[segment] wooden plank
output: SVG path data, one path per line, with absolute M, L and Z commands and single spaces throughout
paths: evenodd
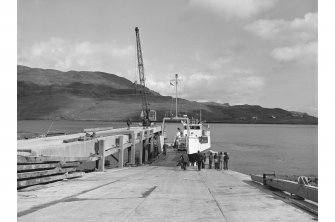
M 128 135 L 133 133 L 135 131 L 133 130 L 122 130 L 122 131 L 106 132 L 97 132 L 96 135 L 100 137 L 113 136 L 124 135 Z
M 80 137 L 76 138 L 72 138 L 63 140 L 63 143 L 67 143 L 76 142 L 78 141 Z
M 256 182 L 264 184 L 263 183 L 263 177 L 259 175 L 251 175 L 251 179 Z
M 94 139 L 96 137 L 89 137 L 85 136 L 84 137 L 80 137 L 79 136 L 78 141 L 84 142 L 82 141 L 89 141 Z
M 18 150 L 17 155 L 24 156 L 29 156 L 32 154 L 29 152 L 23 152 L 19 151 Z
M 292 196 L 281 191 L 276 191 L 272 193 L 284 199 L 282 199 L 282 200 L 287 203 L 296 205 L 297 206 L 303 209 L 316 215 L 318 215 L 318 206 L 309 202 L 305 202 L 307 201 L 293 199 Z
M 296 195 L 303 198 L 316 202 L 318 202 L 318 188 L 316 187 L 303 185 L 292 181 L 277 179 L 267 179 L 266 181 L 267 185 L 268 185 L 277 189 L 283 190 Z
M 113 154 L 109 155 L 118 162 L 119 161 L 118 158 L 116 158 Z
M 97 156 L 87 157 L 70 157 L 52 156 L 27 156 L 17 155 L 17 163 L 19 164 L 34 163 L 53 162 L 58 162 L 60 161 L 64 162 L 69 161 L 93 161 L 99 158 Z
M 62 175 L 50 176 L 39 178 L 27 180 L 17 181 L 17 188 L 26 187 L 26 186 L 30 186 L 38 184 L 51 182 L 65 179 L 67 175 L 63 174 Z
M 128 143 L 124 143 L 123 146 L 124 149 L 132 146 L 132 143 L 130 142 L 126 142 Z
M 22 165 L 17 165 L 17 171 L 26 171 L 30 170 L 45 169 L 50 169 L 55 168 L 59 166 L 59 163 L 51 163 L 47 164 L 38 164 Z
M 66 135 L 66 133 L 64 132 L 51 132 L 47 134 L 46 133 L 46 137 L 51 137 L 55 136 Z
M 69 172 L 76 171 L 76 169 L 75 167 L 72 167 L 68 168 L 57 168 L 49 170 L 38 171 L 26 172 L 21 173 L 17 173 L 17 179 L 19 180 L 32 178 L 39 177 L 41 177 L 56 174 L 64 173 Z
M 94 128 L 84 129 L 84 132 L 92 132 L 103 131 L 112 130 L 115 128 L 111 126 L 112 127 L 104 127 Z
M 313 186 L 308 186 L 300 184 L 296 182 L 285 180 L 273 178 L 266 178 L 266 185 L 270 186 L 277 189 L 291 193 L 303 198 L 316 202 L 318 202 L 318 188 Z M 256 182 L 263 183 L 263 177 L 258 175 L 251 175 L 251 179 Z
M 25 152 L 32 153 L 32 149 L 17 149 L 17 152 Z
M 112 148 L 105 151 L 105 156 L 108 156 L 118 152 L 118 148 Z
M 85 175 L 85 172 L 71 172 L 73 173 L 69 173 L 65 175 L 67 179 L 76 178 L 77 177 L 81 177 Z
M 297 206 L 312 213 L 316 215 L 318 215 L 318 210 L 316 206 L 316 209 L 306 205 L 306 204 L 300 202 L 296 200 L 290 199 L 290 203 L 291 202 Z
M 80 165 L 80 162 L 65 162 L 67 163 L 62 163 L 60 164 L 62 168 L 71 167 L 76 167 Z
M 82 176 L 86 173 L 82 172 L 74 172 L 76 173 L 57 175 L 53 176 L 49 176 L 40 178 L 31 179 L 27 180 L 17 181 L 17 188 L 21 188 L 23 187 L 35 185 L 39 184 L 52 182 L 61 180 L 65 179 L 69 179 Z
M 80 162 L 67 162 L 65 163 L 57 163 L 35 164 L 17 165 L 17 171 L 27 171 L 31 170 L 46 169 L 50 169 L 58 167 L 66 168 L 69 167 L 76 167 L 80 165 Z

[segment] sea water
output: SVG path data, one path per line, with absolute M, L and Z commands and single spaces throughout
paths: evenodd
M 318 175 L 318 126 L 314 125 L 286 125 L 264 124 L 209 124 L 211 133 L 211 149 L 217 151 L 228 152 L 230 157 L 229 162 L 229 169 L 248 174 L 260 174 L 273 171 L 277 174 L 298 175 Z M 126 124 L 121 122 L 85 121 L 55 121 L 52 126 L 50 131 L 63 131 L 68 133 L 81 132 L 84 128 L 105 127 L 112 126 L 115 128 L 126 127 Z M 37 132 L 46 132 L 53 121 L 36 120 L 29 121 L 18 121 L 18 133 Z M 169 141 L 172 141 L 180 124 L 173 123 L 169 123 L 166 128 L 168 132 Z
M 220 152 L 228 152 L 230 157 L 229 162 L 229 168 L 233 170 L 247 174 L 258 174 L 274 172 L 277 174 L 294 175 L 318 175 L 318 126 L 314 125 L 287 125 L 265 124 L 209 124 L 211 135 L 211 149 Z M 167 125 L 167 130 L 174 133 L 174 134 L 168 133 L 167 135 L 173 138 L 177 129 L 180 125 L 172 123 Z

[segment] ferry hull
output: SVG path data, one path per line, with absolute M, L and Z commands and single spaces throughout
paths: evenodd
M 188 148 L 188 154 L 190 154 L 197 153 L 198 151 L 202 152 L 210 148 L 211 147 L 211 143 L 210 136 L 206 136 L 208 137 L 190 137 L 188 141 L 189 141 Z

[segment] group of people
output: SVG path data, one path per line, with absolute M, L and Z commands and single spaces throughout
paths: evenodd
M 212 152 L 209 152 L 209 153 L 208 157 L 207 157 L 206 153 L 201 154 L 199 150 L 195 157 L 195 161 L 197 162 L 198 170 L 200 171 L 205 168 L 205 165 L 207 158 L 209 159 L 209 169 L 212 169 L 214 162 L 214 169 L 221 170 L 228 170 L 228 164 L 229 156 L 227 152 L 220 152 L 219 154 L 215 153 L 214 156 Z M 188 165 L 189 161 L 188 155 L 185 153 L 183 154 L 182 154 L 179 160 L 180 166 L 181 164 L 182 169 L 186 170 L 186 166 Z
M 219 154 L 215 153 L 213 157 L 213 153 L 210 152 L 209 157 L 209 169 L 213 169 L 212 168 L 214 162 L 214 168 L 220 170 L 228 170 L 228 164 L 229 156 L 227 152 L 220 152 Z

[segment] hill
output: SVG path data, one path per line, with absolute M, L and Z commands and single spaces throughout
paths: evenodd
M 75 71 L 62 72 L 57 70 L 33 68 L 18 65 L 17 70 L 17 75 L 18 119 L 60 119 L 83 120 L 103 120 L 122 121 L 130 117 L 134 120 L 139 120 L 139 115 L 141 108 L 141 98 L 137 86 L 130 81 L 122 77 L 112 74 L 101 72 Z M 203 103 L 194 102 L 183 99 L 179 99 L 178 107 L 181 113 L 195 118 L 199 118 L 199 110 L 202 109 L 202 118 L 209 122 L 246 123 L 278 123 L 301 124 L 317 124 L 317 118 L 303 113 L 286 111 L 278 108 L 272 109 L 259 106 L 247 105 L 230 106 L 229 104 L 223 104 L 211 102 Z M 157 116 L 159 120 L 170 113 L 174 108 L 171 96 L 161 96 L 159 93 L 149 90 L 148 98 L 151 108 L 157 111 Z

